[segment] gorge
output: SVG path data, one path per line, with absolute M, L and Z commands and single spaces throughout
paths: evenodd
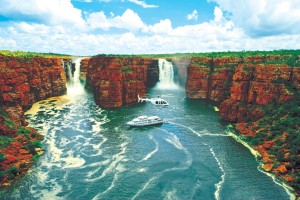
M 243 57 L 227 56 L 214 57 L 202 56 L 175 58 L 170 57 L 165 59 L 124 56 L 110 56 L 100 55 L 89 58 L 74 60 L 74 70 L 67 70 L 70 75 L 66 76 L 62 66 L 71 66 L 71 60 L 35 58 L 22 60 L 17 58 L 2 56 L 0 61 L 1 67 L 1 106 L 12 118 L 17 126 L 26 125 L 23 114 L 34 102 L 38 102 L 35 111 L 30 110 L 26 117 L 29 124 L 44 136 L 43 147 L 46 151 L 29 173 L 16 184 L 22 185 L 19 193 L 9 188 L 6 194 L 22 198 L 28 189 L 32 198 L 62 198 L 88 197 L 99 199 L 117 198 L 120 190 L 126 199 L 162 198 L 196 198 L 217 199 L 230 198 L 237 199 L 246 196 L 250 199 L 260 197 L 278 199 L 289 199 L 286 191 L 277 185 L 280 181 L 273 181 L 256 169 L 258 164 L 248 150 L 234 141 L 220 123 L 218 114 L 212 105 L 195 99 L 205 99 L 215 105 L 220 105 L 220 115 L 224 120 L 236 123 L 235 128 L 242 134 L 244 139 L 258 150 L 262 157 L 263 169 L 272 172 L 297 189 L 299 170 L 297 166 L 299 151 L 283 145 L 297 127 L 297 121 L 293 121 L 296 127 L 288 124 L 290 128 L 282 131 L 279 128 L 273 138 L 269 133 L 273 123 L 288 118 L 299 119 L 298 110 L 286 113 L 277 121 L 274 119 L 267 121 L 265 117 L 271 112 L 267 106 L 272 104 L 272 111 L 296 102 L 299 109 L 299 69 L 298 64 L 299 54 L 295 57 L 290 55 L 272 56 L 251 55 Z M 143 113 L 160 115 L 168 120 L 169 124 L 159 127 L 140 129 L 126 129 L 123 125 L 131 118 Z M 160 95 L 172 103 L 169 109 L 154 108 L 150 105 L 136 104 L 138 95 Z M 163 88 L 164 83 L 159 82 L 162 68 L 166 69 L 171 66 L 178 76 L 176 81 L 170 71 L 164 71 L 169 78 L 168 84 L 175 87 Z M 47 100 L 45 98 L 66 94 L 67 76 L 73 83 L 68 85 L 67 98 L 63 97 Z M 1 134 L 9 136 L 14 135 L 4 123 Z M 92 186 L 83 188 L 82 193 L 74 188 L 88 183 Z M 271 150 L 275 146 L 283 154 L 275 155 Z M 84 81 L 93 94 L 84 91 Z M 283 148 L 278 148 L 278 141 L 282 141 Z M 186 88 L 180 88 L 175 82 L 184 86 L 186 81 Z M 246 185 L 252 189 L 248 191 L 242 189 Z M 11 165 L 16 164 L 16 160 L 9 160 Z M 82 178 L 78 181 L 72 174 Z M 257 128 L 262 122 L 265 126 Z M 81 60 L 81 69 L 77 71 Z M 34 184 L 28 180 L 36 180 Z M 253 138 L 259 138 L 254 143 Z M 20 168 L 21 162 L 16 166 Z

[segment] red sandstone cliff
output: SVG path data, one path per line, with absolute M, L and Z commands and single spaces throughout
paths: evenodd
M 35 102 L 54 96 L 58 96 L 66 93 L 66 75 L 63 66 L 62 59 L 56 58 L 44 58 L 40 57 L 26 58 L 19 58 L 0 55 L 0 137 L 1 141 L 0 148 L 0 188 L 8 185 L 26 172 L 34 162 L 43 152 L 41 148 L 41 142 L 42 138 L 34 129 L 27 127 L 22 127 L 26 124 L 24 117 L 24 112 Z
M 233 125 L 237 131 L 243 135 L 243 139 L 249 143 L 261 154 L 262 168 L 267 171 L 275 174 L 295 188 L 297 193 L 300 194 L 300 171 L 299 167 L 300 139 L 299 131 L 300 125 L 300 118 L 299 114 L 300 102 L 299 92 L 300 86 L 300 79 L 299 56 L 293 57 L 289 55 L 283 56 L 251 56 L 244 58 L 234 58 L 230 57 L 212 58 L 207 57 L 193 58 L 188 70 L 186 91 L 189 98 L 202 99 L 208 99 L 220 103 L 220 114 L 222 119 L 233 122 L 239 122 Z
M 119 107 L 123 105 L 132 103 L 137 102 L 138 95 L 143 96 L 147 93 L 146 92 L 147 86 L 152 86 L 158 78 L 158 69 L 157 60 L 140 58 L 136 57 L 119 57 L 99 56 L 95 56 L 90 59 L 87 71 L 87 85 L 92 88 L 96 104 L 102 107 L 107 108 L 114 108 Z
M 90 59 L 91 58 L 85 58 L 81 60 L 80 65 L 80 81 L 86 82 L 87 70 Z
M 186 85 L 187 77 L 187 66 L 190 66 L 191 60 L 191 58 L 189 57 L 175 57 L 170 59 L 174 67 L 174 77 L 177 78 L 176 83 L 177 81 L 179 85 L 184 86 Z
M 26 124 L 23 116 L 24 110 L 29 108 L 34 102 L 54 96 L 58 96 L 66 93 L 66 77 L 65 72 L 62 66 L 62 60 L 58 58 L 44 58 L 40 57 L 28 58 L 18 58 L 0 55 L 0 106 L 11 115 L 17 125 Z
M 275 101 L 284 102 L 290 99 L 294 94 L 288 88 L 287 84 L 292 83 L 296 85 L 299 90 L 299 68 L 292 67 L 285 64 L 272 64 L 288 58 L 281 56 L 273 56 L 267 57 L 255 56 L 244 58 L 231 58 L 227 57 L 215 58 L 204 57 L 198 58 L 192 58 L 191 64 L 188 68 L 187 86 L 186 87 L 187 97 L 191 98 L 208 99 L 220 103 L 220 114 L 222 118 L 228 121 L 243 121 L 259 119 L 264 115 L 259 106 L 271 103 Z

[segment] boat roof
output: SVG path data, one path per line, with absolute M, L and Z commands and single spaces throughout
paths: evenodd
M 157 116 L 151 116 L 149 117 L 147 118 L 149 119 L 161 119 Z

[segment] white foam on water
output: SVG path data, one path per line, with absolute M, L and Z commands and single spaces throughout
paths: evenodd
M 92 125 L 92 129 L 93 133 L 96 133 L 97 134 L 103 130 L 101 127 L 101 125 L 102 125 L 110 121 L 107 117 L 105 114 L 102 119 L 101 117 L 101 121 L 94 121 L 96 120 L 92 121 L 96 124 Z
M 169 191 L 167 192 L 165 198 L 164 196 L 164 200 L 180 200 L 180 198 L 178 198 L 176 194 L 177 192 L 177 190 L 175 189 L 171 190 L 173 191 Z
M 166 139 L 166 141 L 173 145 L 175 147 L 180 150 L 184 150 L 185 148 L 184 149 L 178 138 L 176 135 L 172 135 L 172 137 Z
M 176 148 L 182 151 L 186 154 L 187 160 L 185 164 L 185 167 L 181 168 L 178 168 L 179 170 L 186 169 L 191 166 L 191 165 L 193 161 L 191 153 L 182 145 L 178 137 L 174 134 L 166 130 L 159 128 L 161 130 L 165 132 L 170 136 L 172 137 L 170 137 L 165 139 L 167 142 L 171 144 Z
M 45 173 L 41 172 L 36 172 L 38 173 L 34 174 L 38 176 L 36 184 L 40 186 L 47 187 L 47 189 L 35 189 L 36 185 L 32 185 L 30 188 L 30 194 L 32 194 L 35 200 L 36 199 L 50 199 L 59 200 L 64 199 L 64 198 L 56 196 L 61 192 L 62 192 L 62 187 L 57 183 L 55 179 L 46 180 L 48 179 L 48 178 L 47 174 L 45 177 Z M 40 178 L 42 179 L 39 179 Z
M 53 187 L 52 185 L 51 189 L 45 189 L 40 191 L 41 193 L 41 198 L 39 199 L 45 199 L 58 200 L 62 200 L 65 198 L 57 196 L 58 194 L 62 192 L 62 187 L 56 182 L 52 181 Z
M 221 170 L 222 174 L 221 176 L 221 180 L 216 184 L 215 183 L 216 190 L 214 194 L 216 199 L 217 200 L 221 199 L 220 198 L 220 193 L 223 185 L 225 181 L 225 171 L 222 166 L 221 163 L 217 157 L 213 149 L 213 148 L 208 145 L 206 146 L 209 146 L 211 154 L 212 154 L 218 165 L 220 170 Z
M 107 166 L 105 168 L 102 173 L 99 177 L 95 178 L 86 179 L 86 181 L 91 182 L 97 181 L 103 178 L 109 174 L 115 171 L 113 170 L 117 168 L 116 167 L 125 157 L 124 155 L 126 151 L 126 147 L 128 143 L 126 142 L 125 142 L 120 145 L 121 149 L 121 151 L 113 156 L 111 160 L 112 162 Z
M 59 144 L 61 147 L 64 147 L 68 145 L 68 143 L 69 145 L 71 141 L 64 137 L 62 137 Z
M 237 135 L 232 132 L 228 131 L 225 133 L 227 134 L 233 138 L 238 142 L 250 150 L 250 151 L 255 157 L 256 158 L 261 157 L 260 153 L 252 148 L 251 146 L 244 141 Z
M 116 168 L 115 168 L 117 172 L 123 172 L 127 170 L 125 166 L 121 164 L 118 164 Z
M 276 175 L 269 173 L 261 169 L 261 162 L 260 165 L 256 168 L 261 172 L 272 178 L 273 182 L 278 185 L 282 187 L 286 192 L 289 196 L 291 200 L 297 199 L 296 198 L 294 191 L 295 190 L 288 185 L 282 181 L 279 181 L 276 177 Z M 227 134 L 233 138 L 238 142 L 244 146 L 249 149 L 249 150 L 255 157 L 258 162 L 258 158 L 261 157 L 261 154 L 253 148 L 247 143 L 244 141 L 237 135 L 232 131 L 230 130 L 232 127 L 232 125 L 228 125 L 228 130 L 226 131 L 226 135 Z
M 138 168 L 137 167 L 136 172 L 141 173 L 147 172 L 148 170 L 148 168 Z
M 282 181 L 279 181 L 276 176 L 276 175 L 269 173 L 263 170 L 262 170 L 260 166 L 257 167 L 258 171 L 259 171 L 263 173 L 272 178 L 273 182 L 278 185 L 282 187 L 286 192 L 289 196 L 290 198 L 290 200 L 296 200 L 296 195 L 294 193 L 294 189 Z
M 69 168 L 78 168 L 84 165 L 85 161 L 84 159 L 79 156 L 75 157 L 74 157 L 70 155 L 71 156 L 69 156 L 65 158 L 61 158 L 61 161 L 65 163 L 63 164 L 62 168 L 64 169 Z
M 143 186 L 132 198 L 132 200 L 136 199 L 142 192 L 146 190 L 151 183 L 158 179 L 158 177 L 151 177 Z
M 58 149 L 60 148 L 56 147 L 55 143 L 55 139 L 53 138 L 50 139 L 45 142 L 49 145 L 49 149 L 48 152 L 49 152 L 53 155 L 51 156 L 52 158 L 52 162 L 59 162 L 61 160 L 62 150 L 63 149 Z
M 101 199 L 101 197 L 107 193 L 115 187 L 115 183 L 118 179 L 118 174 L 114 174 L 114 176 L 113 181 L 112 181 L 110 186 L 103 192 L 99 194 L 98 194 L 92 199 L 95 200 Z
M 158 153 L 159 147 L 158 146 L 158 142 L 155 140 L 154 140 L 153 136 L 149 136 L 149 139 L 153 141 L 155 144 L 155 149 L 147 154 L 142 160 L 138 161 L 139 162 L 146 161 L 152 157 L 157 151 Z
M 191 131 L 193 133 L 200 137 L 202 137 L 202 134 L 201 133 L 196 131 L 189 127 L 184 125 L 171 122 L 169 122 L 169 124 L 173 124 L 187 129 Z

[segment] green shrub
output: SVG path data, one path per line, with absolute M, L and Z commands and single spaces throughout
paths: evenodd
M 249 143 L 251 144 L 249 145 L 255 146 L 259 144 L 259 139 L 255 138 L 252 138 Z
M 10 172 L 8 174 L 8 178 L 11 180 L 15 178 L 15 174 Z
M 6 173 L 6 171 L 0 171 L 0 181 L 5 177 Z
M 27 164 L 25 163 L 21 163 L 20 166 L 20 168 L 26 168 L 27 166 Z
M 35 140 L 37 141 L 32 141 L 24 148 L 27 149 L 31 154 L 35 155 L 37 153 L 35 149 L 36 148 L 41 148 L 42 146 L 42 144 L 40 140 Z
M 40 156 L 37 154 L 35 155 L 34 155 L 32 159 L 33 161 L 37 161 Z
M 0 162 L 2 162 L 2 161 L 6 160 L 5 155 L 6 154 L 2 153 L 0 155 Z
M 11 144 L 11 143 L 14 139 L 11 138 L 6 136 L 0 136 L 0 149 L 6 148 L 7 146 Z
M 12 120 L 6 120 L 5 119 L 4 124 L 12 130 L 14 129 L 16 125 L 15 124 Z
M 8 118 L 12 118 L 11 117 L 6 111 L 1 108 L 0 109 L 0 115 Z
M 8 169 L 10 170 L 7 171 L 9 171 L 14 174 L 15 174 L 19 173 L 19 169 L 15 166 L 12 167 Z
M 21 127 L 17 129 L 17 133 L 20 135 L 23 135 L 27 137 L 29 136 L 30 130 L 26 129 L 25 127 L 21 126 Z

